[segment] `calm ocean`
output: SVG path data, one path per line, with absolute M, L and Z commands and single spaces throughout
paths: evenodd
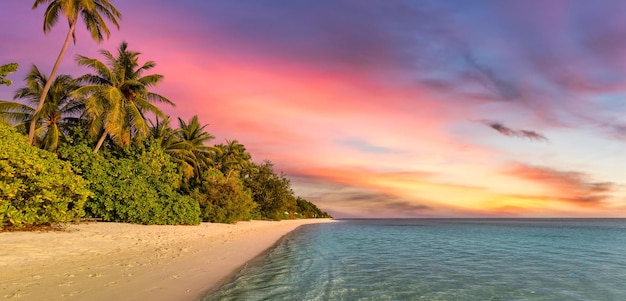
M 391 220 L 345 220 L 335 223 L 304 226 L 291 233 L 263 258 L 245 268 L 229 283 L 204 299 L 209 300 L 479 300 L 615 300 L 626 301 L 626 219 L 447 219 L 435 220 L 413 219 L 396 219 Z

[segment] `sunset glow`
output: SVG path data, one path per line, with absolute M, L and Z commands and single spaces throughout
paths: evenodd
M 88 72 L 74 64 L 74 55 L 96 56 L 99 49 L 113 50 L 121 41 L 127 41 L 130 49 L 141 52 L 143 59 L 157 62 L 155 70 L 166 78 L 156 91 L 176 103 L 176 107 L 162 107 L 172 118 L 198 115 L 206 130 L 217 137 L 212 143 L 235 139 L 244 144 L 256 161 L 270 160 L 291 179 L 295 192 L 336 217 L 624 217 L 626 213 L 626 36 L 626 1 L 428 1 L 193 1 L 136 0 L 113 2 L 123 15 L 120 31 L 112 30 L 111 38 L 98 46 L 81 27 L 77 32 L 77 44 L 71 46 L 59 73 L 77 76 Z M 66 32 L 63 21 L 46 36 L 41 28 L 43 9 L 31 10 L 32 1 L 4 0 L 0 6 L 0 65 L 15 61 L 21 65 L 10 87 L 0 86 L 0 99 L 12 99 L 32 63 L 49 74 Z

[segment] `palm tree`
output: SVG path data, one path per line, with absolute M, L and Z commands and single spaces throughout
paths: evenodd
M 79 65 L 91 68 L 97 74 L 89 74 L 82 76 L 78 79 L 83 86 L 76 90 L 75 94 L 84 98 L 85 102 L 85 117 L 90 122 L 89 132 L 91 136 L 99 136 L 94 152 L 98 151 L 107 137 L 111 138 L 114 143 L 122 147 L 128 147 L 133 137 L 140 139 L 146 137 L 150 130 L 145 114 L 149 112 L 158 117 L 166 118 L 165 114 L 152 103 L 164 103 L 175 106 L 170 100 L 158 94 L 149 92 L 148 89 L 155 86 L 163 80 L 163 76 L 158 74 L 143 75 L 143 71 L 148 71 L 156 66 L 155 62 L 149 61 L 140 66 L 138 60 L 140 53 L 128 51 L 128 45 L 125 41 L 121 43 L 116 56 L 105 50 L 99 51 L 106 59 L 106 63 L 99 60 L 78 55 L 76 60 Z
M 71 77 L 67 75 L 59 75 L 52 83 L 44 105 L 40 111 L 36 113 L 36 109 L 29 105 L 16 102 L 0 101 L 0 116 L 4 119 L 15 123 L 18 128 L 26 129 L 27 125 L 33 120 L 37 120 L 35 130 L 36 144 L 47 150 L 54 151 L 58 146 L 61 138 L 68 130 L 70 126 L 77 125 L 80 121 L 79 117 L 83 109 L 82 103 L 74 101 L 71 96 L 72 91 L 78 88 L 76 81 Z M 38 103 L 44 88 L 49 81 L 39 70 L 34 64 L 25 79 L 27 86 L 16 91 L 14 99 L 23 99 L 34 105 Z
M 119 25 L 117 19 L 121 18 L 121 14 L 110 2 L 110 0 L 36 0 L 32 9 L 37 9 L 39 5 L 45 4 L 49 4 L 44 14 L 43 31 L 47 34 L 57 22 L 60 14 L 67 18 L 69 25 L 69 29 L 65 40 L 61 50 L 56 60 L 49 78 L 50 79 L 44 87 L 33 115 L 37 116 L 42 109 L 51 84 L 54 80 L 61 62 L 66 52 L 71 38 L 76 43 L 75 31 L 79 16 L 83 19 L 88 30 L 90 31 L 92 39 L 99 43 L 104 39 L 103 33 L 108 39 L 110 32 L 105 21 L 106 18 L 111 22 L 119 29 Z M 32 145 L 34 141 L 35 129 L 38 119 L 33 119 L 30 124 L 29 133 L 29 143 Z
M 227 175 L 227 182 L 233 171 L 237 171 L 238 172 L 246 168 L 250 167 L 251 161 L 251 155 L 246 150 L 245 146 L 236 140 L 226 140 L 226 145 L 222 144 L 216 145 L 216 149 L 214 161 L 220 170 Z
M 5 78 L 8 75 L 16 71 L 18 67 L 18 63 L 8 63 L 10 64 L 0 65 L 0 85 L 4 85 L 9 86 L 12 84 L 12 81 Z
M 214 136 L 204 131 L 204 128 L 209 125 L 201 125 L 197 115 L 194 115 L 187 123 L 179 117 L 178 119 L 179 123 L 179 128 L 177 131 L 177 135 L 182 143 L 182 147 L 188 151 L 189 159 L 187 162 L 194 167 L 194 172 L 195 176 L 199 176 L 203 168 L 208 168 L 211 161 L 211 155 L 215 148 L 208 146 L 204 143 L 216 138 Z
M 171 159 L 178 167 L 183 176 L 183 182 L 187 182 L 194 176 L 195 168 L 193 164 L 195 161 L 195 157 L 193 153 L 186 144 L 186 143 L 179 138 L 180 129 L 173 130 L 170 126 L 170 122 L 169 117 L 167 117 L 161 121 L 157 118 L 154 124 L 150 119 L 149 121 L 151 125 L 149 136 L 157 141 L 166 154 L 170 155 Z

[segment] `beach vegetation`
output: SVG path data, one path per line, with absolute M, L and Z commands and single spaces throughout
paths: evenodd
M 106 62 L 80 55 L 75 58 L 78 65 L 90 68 L 96 74 L 87 74 L 76 79 L 82 85 L 73 92 L 75 96 L 83 99 L 85 105 L 84 116 L 88 123 L 88 132 L 90 136 L 99 137 L 93 152 L 98 152 L 107 137 L 116 145 L 126 148 L 130 146 L 132 138 L 140 140 L 148 136 L 150 129 L 146 114 L 151 113 L 164 119 L 165 115 L 154 103 L 163 103 L 174 106 L 170 100 L 158 94 L 149 91 L 149 87 L 153 87 L 163 80 L 163 76 L 159 74 L 142 75 L 144 71 L 148 71 L 156 66 L 156 62 L 150 61 L 146 62 L 140 66 L 138 58 L 141 53 L 128 50 L 128 45 L 125 41 L 118 47 L 116 56 L 104 49 L 99 52 L 106 58 Z
M 8 64 L 0 65 L 0 85 L 4 85 L 9 86 L 13 83 L 11 80 L 6 79 L 6 76 L 16 71 L 18 67 L 18 63 L 10 63 Z
M 61 158 L 72 163 L 77 173 L 81 175 L 90 182 L 89 189 L 94 193 L 85 204 L 85 211 L 89 217 L 101 218 L 105 221 L 125 222 L 143 224 L 198 224 L 200 220 L 200 208 L 197 201 L 189 196 L 180 194 L 177 190 L 180 184 L 181 176 L 177 171 L 174 164 L 154 140 L 148 140 L 144 143 L 134 145 L 128 149 L 120 149 L 116 152 L 102 152 L 94 153 L 86 144 L 81 144 L 63 147 L 59 151 Z
M 99 43 L 104 40 L 105 35 L 108 38 L 110 34 L 106 20 L 112 23 L 119 29 L 118 19 L 121 19 L 121 13 L 107 0 L 35 0 L 32 9 L 36 9 L 41 5 L 48 5 L 44 13 L 43 28 L 45 34 L 49 33 L 58 20 L 61 15 L 67 20 L 69 27 L 66 37 L 61 50 L 55 62 L 48 81 L 45 84 L 34 112 L 32 116 L 39 116 L 39 111 L 43 109 L 46 98 L 70 43 L 71 39 L 76 44 L 76 37 L 75 32 L 79 17 L 82 19 L 93 40 Z M 28 140 L 29 144 L 34 145 L 35 131 L 38 121 L 37 119 L 31 120 L 28 132 Z
M 314 204 L 308 201 L 303 198 L 298 196 L 296 199 L 297 210 L 296 214 L 300 218 L 329 218 L 331 217 L 328 213 L 321 210 Z
M 244 179 L 245 184 L 251 191 L 253 199 L 258 205 L 258 215 L 263 218 L 277 220 L 293 218 L 293 214 L 297 209 L 296 199 L 290 185 L 290 181 L 284 174 L 275 172 L 273 163 L 267 160 L 260 164 L 254 164 L 250 171 L 249 176 Z
M 207 125 L 201 124 L 197 115 L 195 115 L 186 123 L 182 118 L 178 118 L 179 127 L 175 132 L 175 138 L 177 142 L 174 146 L 177 152 L 170 153 L 171 155 L 179 165 L 181 171 L 188 176 L 183 176 L 183 189 L 189 192 L 194 187 L 202 186 L 202 182 L 201 178 L 203 171 L 209 169 L 213 164 L 211 156 L 214 150 L 214 148 L 205 144 L 216 137 L 203 130 Z
M 233 223 L 244 220 L 249 220 L 253 218 L 252 212 L 258 205 L 253 200 L 250 192 L 237 177 L 232 177 L 228 178 L 219 170 L 215 168 L 210 168 L 203 173 L 204 184 L 201 190 L 195 190 L 192 194 L 199 204 L 201 209 L 202 220 L 207 222 L 228 223 Z
M 237 176 L 240 174 L 245 175 L 247 171 L 249 172 L 252 165 L 252 158 L 250 154 L 246 149 L 244 145 L 235 140 L 226 140 L 226 144 L 221 144 L 215 145 L 213 155 L 213 165 L 225 175 L 227 181 L 233 175 Z
M 18 133 L 16 129 L 0 121 L 0 229 L 39 226 L 71 221 L 84 215 L 83 206 L 88 197 L 92 195 L 88 187 L 88 182 L 74 173 L 70 164 L 58 159 L 55 154 L 29 145 L 25 135 Z
M 34 117 L 35 107 L 48 80 L 34 64 L 25 78 L 25 87 L 18 89 L 13 97 L 17 100 L 25 100 L 24 103 L 16 101 L 0 101 L 0 119 L 11 122 L 22 132 L 26 133 L 28 126 L 33 119 L 37 120 L 37 125 L 35 131 L 35 145 L 50 151 L 55 151 L 68 131 L 69 127 L 77 125 L 80 120 L 79 116 L 83 107 L 82 103 L 74 101 L 70 95 L 78 86 L 74 79 L 68 75 L 61 75 L 55 78 L 41 110 Z
M 106 20 L 119 28 L 118 20 L 122 15 L 106 0 L 37 0 L 32 8 L 48 4 L 44 17 L 44 31 L 48 33 L 60 17 L 67 18 L 70 27 L 65 42 L 48 78 L 34 64 L 25 78 L 24 86 L 15 92 L 13 101 L 0 101 L 0 164 L 0 227 L 24 227 L 64 222 L 84 217 L 127 223 L 190 225 L 206 222 L 232 223 L 253 219 L 281 219 L 330 217 L 313 204 L 294 194 L 290 180 L 269 161 L 255 162 L 244 144 L 235 139 L 212 145 L 214 137 L 196 115 L 187 119 L 177 117 L 177 126 L 172 126 L 170 119 L 161 109 L 161 105 L 175 106 L 171 100 L 151 90 L 164 80 L 164 75 L 148 73 L 157 65 L 154 61 L 139 62 L 140 52 L 129 50 L 128 43 L 122 42 L 114 53 L 100 49 L 103 60 L 82 55 L 75 56 L 76 65 L 88 68 L 90 73 L 77 77 L 56 74 L 71 39 L 75 41 L 76 22 L 81 16 L 94 40 L 99 42 L 110 35 Z M 0 84 L 9 85 L 6 76 L 17 69 L 17 64 L 0 65 Z

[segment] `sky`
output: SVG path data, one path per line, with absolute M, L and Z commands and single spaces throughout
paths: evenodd
M 141 52 L 140 60 L 157 62 L 154 72 L 166 77 L 154 91 L 177 103 L 175 107 L 160 107 L 175 120 L 198 116 L 208 132 L 216 136 L 215 144 L 235 139 L 246 146 L 255 161 L 269 160 L 291 180 L 295 192 L 336 217 L 626 217 L 626 22 L 626 1 L 594 1 L 526 0 L 522 1 L 382 0 L 284 0 L 268 1 L 236 0 L 222 1 L 112 0 L 123 15 L 119 30 L 112 28 L 110 39 L 97 45 L 79 23 L 76 45 L 71 45 L 59 73 L 77 76 L 90 72 L 74 63 L 76 54 L 102 59 L 97 50 L 113 51 L 125 40 L 131 50 Z M 20 70 L 8 77 L 15 82 L 11 87 L 0 86 L 0 99 L 11 99 L 32 64 L 49 74 L 69 27 L 61 20 L 47 36 L 42 29 L 44 7 L 31 10 L 33 1 L 3 0 L 0 6 L 0 63 L 19 62 Z

